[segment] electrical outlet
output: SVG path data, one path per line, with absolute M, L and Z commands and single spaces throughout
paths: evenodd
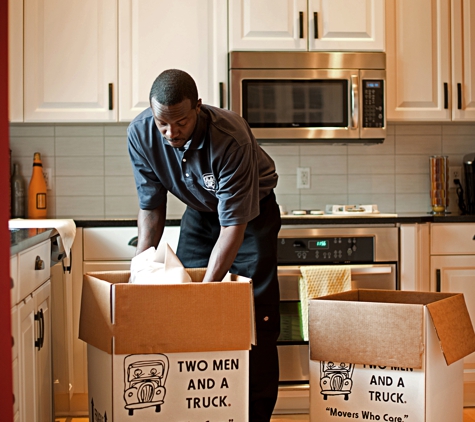
M 308 167 L 298 167 L 297 170 L 297 188 L 300 189 L 309 189 L 310 187 L 310 168 Z
M 52 190 L 52 181 L 53 183 L 52 177 L 52 173 L 51 168 L 43 168 L 43 173 L 46 184 L 47 190 Z
M 455 179 L 457 179 L 461 182 L 460 183 L 462 182 L 461 177 L 461 167 L 457 167 L 453 166 L 451 167 L 449 167 L 449 189 L 451 188 L 455 188 L 457 187 L 454 182 Z

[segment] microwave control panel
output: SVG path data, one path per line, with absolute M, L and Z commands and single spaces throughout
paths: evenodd
M 384 80 L 363 80 L 363 120 L 362 124 L 364 128 L 379 128 L 384 127 Z
M 369 236 L 367 237 L 324 237 L 302 238 L 298 239 L 294 238 L 279 238 L 277 251 L 278 253 L 278 265 L 304 264 L 309 265 L 313 264 L 334 263 L 372 263 L 374 260 L 374 237 Z

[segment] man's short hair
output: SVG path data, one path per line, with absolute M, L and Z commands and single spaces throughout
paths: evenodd
M 191 102 L 192 108 L 196 106 L 198 99 L 198 94 L 196 84 L 192 77 L 187 73 L 181 70 L 175 69 L 170 69 L 162 72 L 155 80 L 151 88 L 149 100 L 155 99 L 159 103 L 163 105 L 169 106 L 177 104 L 188 98 Z

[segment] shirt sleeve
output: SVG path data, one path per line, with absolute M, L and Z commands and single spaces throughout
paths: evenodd
M 230 154 L 219 173 L 217 196 L 218 200 L 218 212 L 221 226 L 229 226 L 247 223 L 259 215 L 259 177 L 257 157 L 257 153 L 252 144 L 248 143 L 239 147 Z
M 147 210 L 155 209 L 165 201 L 167 197 L 167 191 L 162 184 L 156 174 L 152 169 L 146 155 L 143 150 L 137 131 L 130 125 L 127 131 L 128 135 L 128 150 L 132 165 L 139 202 L 140 209 Z

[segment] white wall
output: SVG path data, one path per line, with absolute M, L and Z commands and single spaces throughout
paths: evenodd
M 430 211 L 429 190 L 429 155 L 448 154 L 451 165 L 461 166 L 463 155 L 475 151 L 475 124 L 448 124 L 429 123 L 425 124 L 389 124 L 388 135 L 383 144 L 371 146 L 354 145 L 350 146 L 317 145 L 299 146 L 264 146 L 265 150 L 274 158 L 280 178 L 276 192 L 279 203 L 289 211 L 293 209 L 323 209 L 327 203 L 376 203 L 382 212 L 426 212 Z M 10 128 L 10 145 L 13 163 L 18 162 L 27 185 L 31 174 L 33 154 L 37 151 L 42 153 L 44 168 L 51 168 L 53 176 L 53 187 L 49 196 L 49 216 L 61 218 L 135 218 L 138 210 L 136 192 L 126 146 L 126 124 L 65 125 L 55 124 L 48 125 L 12 124 Z M 300 167 L 311 167 L 311 189 L 296 189 L 296 168 Z M 180 217 L 185 207 L 178 201 L 169 197 L 168 218 Z M 455 197 L 453 192 L 450 208 L 456 209 Z

